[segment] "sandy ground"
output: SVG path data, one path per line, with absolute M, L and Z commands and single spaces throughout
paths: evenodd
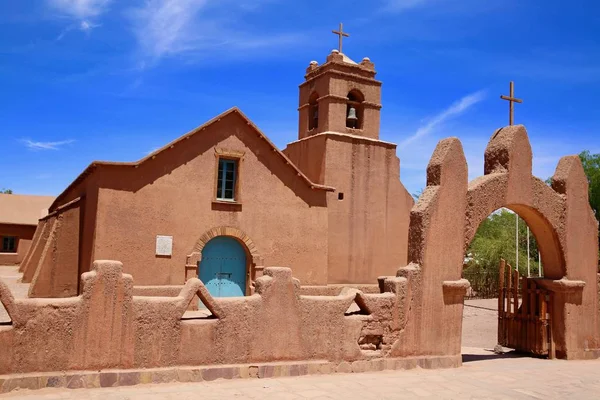
M 493 349 L 497 342 L 497 299 L 485 299 L 481 300 L 465 300 L 464 317 L 463 321 L 462 342 L 463 347 L 486 349 Z M 0 277 L 11 289 L 15 298 L 22 298 L 27 296 L 29 284 L 23 284 L 18 282 L 22 275 L 18 271 L 18 267 L 12 266 L 0 266 Z M 4 308 L 0 302 L 0 323 L 5 322 L 11 322 Z M 194 317 L 193 313 L 188 312 L 184 316 L 184 318 Z
M 29 284 L 18 283 L 18 281 L 22 276 L 22 274 L 18 272 L 18 266 L 0 266 L 0 279 L 9 286 L 15 298 L 23 298 L 27 297 L 29 288 Z M 10 319 L 7 314 L 5 308 L 0 301 L 0 323 L 10 322 Z
M 600 360 L 578 361 L 548 360 L 510 355 L 496 356 L 483 353 L 464 361 L 463 366 L 459 368 L 428 370 L 420 369 L 349 374 L 315 375 L 296 377 L 256 379 L 222 380 L 194 383 L 170 383 L 91 389 L 59 389 L 51 388 L 33 391 L 21 390 L 5 394 L 1 398 L 36 400 L 78 399 L 101 400 L 212 400 L 237 399 L 278 400 L 388 400 L 396 399 L 467 400 L 476 399 L 511 400 L 558 399 L 581 400 L 585 399 L 596 400 L 600 398 Z
M 465 300 L 465 305 L 463 314 L 462 347 L 469 347 L 489 349 L 493 349 L 497 342 L 497 328 L 498 324 L 497 315 L 498 317 L 497 309 L 498 299 L 475 299 L 473 300 Z

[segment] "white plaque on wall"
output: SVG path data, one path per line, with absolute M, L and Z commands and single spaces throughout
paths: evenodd
M 156 240 L 156 256 L 171 256 L 172 254 L 173 236 L 167 236 L 157 235 Z

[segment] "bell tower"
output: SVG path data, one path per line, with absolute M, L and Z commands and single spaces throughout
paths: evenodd
M 381 101 L 381 82 L 375 79 L 376 72 L 373 64 L 368 58 L 364 58 L 360 63 L 356 63 L 338 50 L 333 50 L 327 57 L 326 62 L 320 66 L 315 60 L 311 62 L 306 71 L 305 80 L 299 87 L 299 134 L 297 138 L 301 139 L 321 133 L 332 132 L 365 137 L 373 139 L 379 139 Z
M 413 199 L 400 181 L 400 161 L 396 153 L 396 144 L 380 140 L 381 82 L 375 79 L 375 66 L 367 57 L 357 64 L 341 51 L 342 38 L 348 36 L 341 28 L 333 33 L 340 35 L 340 46 L 329 54 L 322 66 L 313 60 L 306 70 L 304 81 L 299 87 L 299 125 L 298 140 L 288 144 L 283 152 L 312 182 L 323 184 L 333 189 L 326 194 L 325 214 L 328 221 L 327 266 L 327 284 L 374 283 L 379 276 L 393 274 L 399 265 L 406 265 L 408 246 L 408 230 Z

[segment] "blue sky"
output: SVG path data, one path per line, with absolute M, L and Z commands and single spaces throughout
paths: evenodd
M 498 98 L 508 92 L 508 82 L 514 79 L 516 95 L 525 101 L 516 105 L 515 122 L 526 124 L 534 150 L 534 173 L 544 179 L 552 174 L 560 156 L 586 150 L 600 152 L 598 97 L 600 90 L 600 4 L 594 1 L 486 0 L 372 0 L 368 1 L 212 0 L 5 0 L 0 2 L 0 138 L 0 186 L 22 193 L 57 195 L 93 160 L 134 161 L 235 105 L 239 107 L 281 148 L 297 138 L 297 88 L 311 59 L 322 63 L 330 50 L 337 46 L 337 37 L 330 32 L 341 22 L 352 36 L 344 41 L 344 52 L 356 61 L 370 56 L 383 83 L 381 139 L 398 143 L 402 181 L 412 193 L 425 186 L 425 168 L 438 140 L 455 135 L 462 140 L 469 164 L 470 179 L 482 174 L 484 146 L 495 129 L 507 124 L 508 104 Z

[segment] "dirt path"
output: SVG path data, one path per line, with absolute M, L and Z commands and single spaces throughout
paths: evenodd
M 18 272 L 18 266 L 0 266 L 0 279 L 9 286 L 15 298 L 23 298 L 27 297 L 29 288 L 29 284 L 25 284 L 17 282 L 22 278 L 22 274 Z M 10 318 L 8 316 L 4 307 L 0 301 L 0 323 L 10 322 Z
M 497 299 L 477 299 L 473 300 L 465 300 L 465 304 L 463 316 L 462 343 L 462 347 L 469 347 L 489 349 L 493 349 L 497 342 L 497 328 L 498 324 L 497 317 Z
M 229 399 L 292 400 L 320 399 L 341 400 L 430 399 L 434 400 L 451 399 L 455 400 L 482 399 L 510 400 L 553 399 L 598 399 L 600 388 L 600 360 L 580 361 L 546 360 L 530 358 L 507 357 L 499 358 L 483 354 L 479 358 L 465 363 L 460 368 L 450 369 L 426 370 L 418 368 L 411 370 L 347 374 L 315 375 L 296 377 L 259 379 L 222 380 L 194 383 L 170 383 L 91 389 L 45 389 L 37 391 L 22 390 L 1 396 L 8 399 L 53 400 L 59 399 L 122 400 L 220 400 Z

